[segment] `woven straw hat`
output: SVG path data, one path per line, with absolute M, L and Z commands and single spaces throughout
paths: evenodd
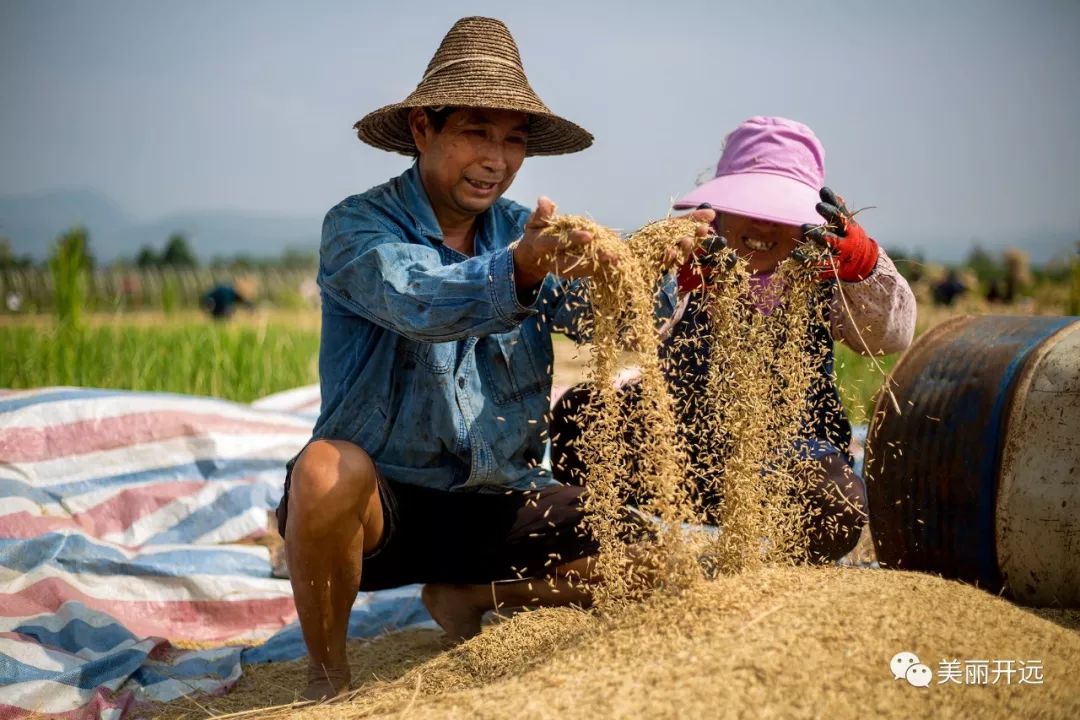
M 524 112 L 531 116 L 526 155 L 558 155 L 583 150 L 592 144 L 593 136 L 583 128 L 552 113 L 531 88 L 524 72 L 518 49 L 506 25 L 498 20 L 481 17 L 467 17 L 457 21 L 444 38 L 415 90 L 403 102 L 383 107 L 367 115 L 355 124 L 358 137 L 367 144 L 381 149 L 412 155 L 417 152 L 408 123 L 408 114 L 412 108 L 443 106 L 485 108 Z

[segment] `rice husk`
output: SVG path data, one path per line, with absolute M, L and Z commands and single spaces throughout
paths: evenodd
M 1080 684 L 1074 671 L 1080 664 L 1080 611 L 1025 609 L 973 587 L 926 574 L 892 570 L 766 566 L 698 584 L 677 596 L 660 592 L 613 615 L 562 608 L 523 613 L 487 626 L 481 635 L 452 650 L 441 650 L 436 631 L 400 631 L 370 642 L 349 643 L 355 690 L 345 702 L 271 709 L 265 707 L 291 701 L 305 674 L 305 662 L 248 666 L 234 691 L 221 697 L 180 700 L 146 714 L 163 718 L 188 718 L 250 710 L 250 717 L 325 720 L 396 716 L 423 718 L 582 717 L 1014 717 L 1069 718 L 1080 716 Z M 958 685 L 938 683 L 938 662 L 955 659 L 1042 660 L 1044 684 Z M 936 673 L 932 686 L 918 689 L 892 677 L 889 660 L 899 651 L 913 652 Z
M 806 396 L 821 356 L 806 346 L 811 323 L 820 319 L 821 304 L 813 302 L 817 281 L 814 247 L 802 248 L 810 262 L 783 261 L 758 302 L 771 310 L 761 313 L 753 308 L 747 264 L 729 249 L 721 250 L 715 261 L 713 290 L 707 295 L 710 322 L 704 334 L 684 340 L 683 356 L 708 356 L 709 372 L 704 393 L 681 393 L 668 386 L 654 316 L 655 297 L 665 251 L 681 238 L 694 235 L 697 223 L 688 217 L 672 218 L 649 224 L 622 241 L 616 233 L 580 216 L 555 217 L 548 232 L 565 244 L 574 229 L 592 232 L 598 250 L 620 258 L 613 268 L 589 280 L 593 348 L 587 373 L 593 400 L 578 420 L 587 430 L 579 441 L 579 451 L 587 467 L 587 524 L 601 543 L 597 569 L 603 581 L 596 595 L 600 603 L 630 599 L 659 588 L 677 591 L 708 575 L 743 571 L 766 562 L 786 562 L 805 558 L 809 509 L 800 501 L 814 472 L 811 462 L 783 449 L 793 448 L 808 414 Z M 625 408 L 614 384 L 622 349 L 629 350 L 640 371 L 639 401 Z M 655 523 L 653 536 L 645 542 L 624 509 L 630 502 Z M 720 525 L 718 534 L 699 531 L 706 525 Z
M 597 248 L 619 258 L 606 272 L 590 279 L 589 296 L 592 307 L 592 348 L 587 378 L 594 396 L 582 419 L 588 429 L 580 451 L 588 469 L 585 504 L 588 526 L 601 545 L 595 569 L 603 580 L 595 595 L 600 604 L 634 598 L 647 587 L 682 588 L 697 575 L 697 546 L 682 530 L 683 525 L 697 520 L 687 473 L 687 449 L 678 428 L 675 406 L 662 371 L 654 309 L 655 294 L 665 252 L 679 238 L 693 235 L 697 223 L 682 217 L 650 224 L 624 241 L 614 232 L 578 215 L 554 217 L 548 232 L 564 243 L 572 230 L 592 232 Z M 640 369 L 641 401 L 626 413 L 620 411 L 620 399 L 613 383 L 625 348 Z M 624 512 L 629 498 L 640 498 L 639 511 L 658 522 L 649 541 L 641 541 L 641 519 Z M 629 426 L 640 433 L 628 441 L 623 432 Z

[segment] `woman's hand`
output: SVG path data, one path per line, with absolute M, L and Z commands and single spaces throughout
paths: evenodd
M 806 239 L 829 248 L 833 256 L 832 261 L 826 263 L 821 272 L 821 280 L 826 281 L 836 278 L 845 282 L 856 282 L 864 280 L 874 271 L 879 253 L 879 247 L 853 219 L 853 214 L 847 209 L 842 197 L 835 194 L 831 189 L 825 187 L 820 190 L 821 201 L 816 205 L 816 209 L 826 222 L 820 225 L 803 224 L 800 230 Z
M 716 216 L 715 211 L 710 208 L 699 208 L 686 215 L 677 217 L 688 218 L 695 222 L 694 232 L 678 239 L 671 247 L 667 248 L 662 259 L 662 267 L 666 270 L 679 269 L 679 274 L 692 261 L 694 256 L 699 253 L 701 246 L 716 236 L 712 230 L 712 224 Z

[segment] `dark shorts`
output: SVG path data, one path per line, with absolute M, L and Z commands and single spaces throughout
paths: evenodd
M 384 534 L 379 547 L 364 556 L 360 590 L 371 591 L 418 583 L 456 583 L 481 584 L 494 581 L 546 576 L 560 564 L 595 555 L 599 547 L 583 526 L 582 487 L 558 485 L 535 490 L 444 491 L 388 480 L 379 474 L 378 482 L 384 520 Z M 277 511 L 279 533 L 285 537 L 288 495 L 293 462 L 287 466 L 285 493 Z

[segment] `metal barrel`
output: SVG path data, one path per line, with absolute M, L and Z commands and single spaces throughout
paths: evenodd
M 898 362 L 878 397 L 867 442 L 865 468 L 872 533 L 879 562 L 886 567 L 927 571 L 970 582 L 1030 605 L 1080 607 L 1080 317 L 961 316 L 942 323 L 920 337 Z

